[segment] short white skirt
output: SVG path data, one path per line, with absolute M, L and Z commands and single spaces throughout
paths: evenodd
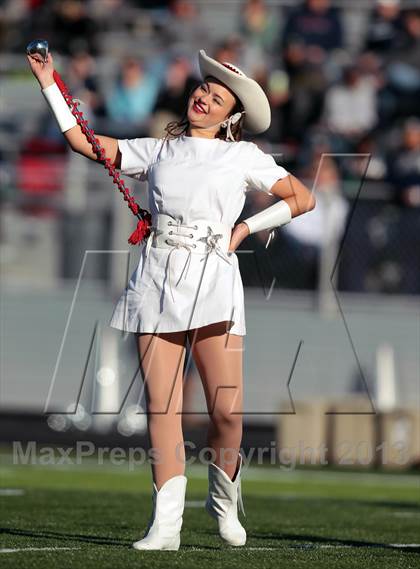
M 206 254 L 190 254 L 186 248 L 171 248 L 149 247 L 146 255 L 147 241 L 142 247 L 138 264 L 127 286 L 118 300 L 109 323 L 111 327 L 129 332 L 151 333 L 183 331 L 222 321 L 227 321 L 227 331 L 232 334 L 246 335 L 244 300 L 244 291 L 236 253 L 229 253 L 229 262 L 214 251 Z

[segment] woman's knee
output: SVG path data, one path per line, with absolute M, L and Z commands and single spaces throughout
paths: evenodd
M 238 412 L 235 412 L 230 409 L 224 408 L 218 408 L 216 405 L 215 409 L 209 411 L 210 420 L 213 424 L 214 428 L 215 426 L 217 430 L 238 430 L 242 429 L 242 413 Z

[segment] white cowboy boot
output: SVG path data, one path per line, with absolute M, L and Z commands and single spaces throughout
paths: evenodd
M 147 528 L 143 538 L 133 544 L 133 548 L 141 550 L 145 549 L 154 550 L 178 550 L 180 545 L 180 533 L 182 525 L 187 478 L 183 475 L 177 475 L 167 480 L 158 491 L 155 483 L 153 481 L 153 511 Z
M 245 515 L 242 499 L 241 488 L 241 477 L 242 457 L 239 453 L 239 466 L 233 482 L 228 475 L 214 463 L 209 464 L 208 471 L 209 487 L 209 491 L 205 506 L 208 513 L 217 520 L 219 529 L 220 536 L 229 544 L 235 546 L 240 546 L 245 544 L 246 540 L 246 531 L 238 520 L 237 511 L 237 507 L 238 501 L 242 513 Z

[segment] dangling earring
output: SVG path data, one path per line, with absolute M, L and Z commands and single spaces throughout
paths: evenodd
M 238 112 L 231 116 L 230 116 L 228 120 L 223 122 L 222 127 L 225 123 L 227 127 L 227 132 L 226 139 L 231 141 L 234 142 L 235 140 L 231 130 L 231 125 L 233 125 L 237 123 L 241 118 L 245 111 L 241 111 L 243 112 Z

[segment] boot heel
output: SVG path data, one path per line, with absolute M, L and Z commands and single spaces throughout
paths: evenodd
M 179 550 L 180 544 L 180 538 L 179 536 L 173 540 L 174 541 L 170 543 L 166 546 L 161 549 L 164 550 Z

